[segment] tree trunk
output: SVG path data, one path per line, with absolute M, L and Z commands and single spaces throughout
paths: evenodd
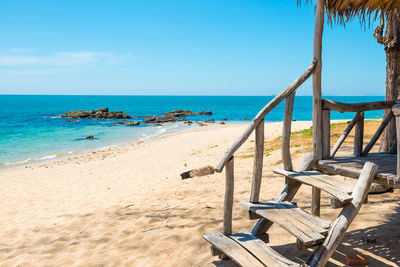
M 382 40 L 386 54 L 387 67 L 386 68 L 386 100 L 394 100 L 399 99 L 400 93 L 400 9 L 395 9 L 397 10 L 391 12 L 387 15 L 385 35 Z M 380 151 L 395 151 L 396 133 L 395 123 L 394 118 L 389 124 L 382 136 L 382 140 L 381 144 Z M 389 111 L 385 111 L 385 114 Z

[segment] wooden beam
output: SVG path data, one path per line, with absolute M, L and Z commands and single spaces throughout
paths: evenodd
M 364 112 L 360 112 L 360 116 L 355 126 L 354 146 L 353 153 L 356 156 L 360 156 L 362 152 L 363 148 L 363 144 L 364 126 Z
M 370 141 L 365 148 L 361 154 L 362 156 L 366 156 L 375 144 L 388 124 L 390 120 L 395 116 L 391 110 L 385 117 L 382 122 L 378 129 Z
M 234 185 L 234 157 L 231 157 L 229 161 L 227 162 L 226 175 L 225 195 L 224 200 L 224 207 L 223 228 L 223 234 L 227 235 L 231 235 L 232 233 L 232 215 L 233 207 Z
M 262 177 L 263 162 L 264 152 L 264 120 L 262 120 L 256 128 L 255 133 L 256 137 L 255 138 L 255 149 L 254 164 L 253 171 L 252 186 L 251 191 L 250 202 L 255 203 L 259 202 L 260 189 Z
M 285 171 L 286 170 L 293 170 L 292 159 L 291 160 L 290 149 L 290 140 L 291 132 L 292 116 L 295 96 L 295 92 L 294 92 L 286 98 L 286 102 L 285 107 L 284 114 L 282 138 L 282 158 Z
M 260 111 L 248 126 L 242 134 L 223 155 L 220 160 L 217 164 L 215 168 L 215 172 L 221 172 L 227 162 L 230 158 L 237 150 L 247 139 L 260 122 L 266 115 L 280 103 L 288 96 L 292 93 L 310 77 L 314 70 L 317 64 L 317 60 L 313 59 L 308 68 L 292 83 L 285 89 L 283 90 L 262 109 Z
M 330 110 L 323 110 L 322 113 L 322 134 L 323 152 L 323 159 L 330 158 Z
M 353 199 L 350 203 L 346 205 L 333 224 L 329 233 L 323 244 L 319 247 L 311 257 L 308 262 L 309 266 L 325 266 L 331 256 L 339 244 L 349 226 L 356 216 L 361 207 L 364 200 L 372 183 L 374 177 L 378 169 L 378 165 L 371 162 L 367 162 L 363 168 L 360 176 L 352 194 Z
M 342 144 L 349 134 L 359 119 L 360 118 L 360 114 L 358 111 L 353 119 L 346 128 L 332 149 L 331 154 L 331 158 L 333 158 L 339 149 Z
M 323 101 L 322 99 L 322 105 L 323 109 L 332 110 L 337 111 L 341 113 L 346 112 L 358 112 L 374 110 L 389 109 L 393 108 L 392 107 L 395 103 L 395 101 L 379 101 L 375 102 L 353 103 L 344 103 L 336 101 L 324 99 Z
M 400 105 L 395 105 L 394 107 L 393 105 L 392 111 L 394 115 L 396 118 L 395 123 L 396 121 L 396 125 L 397 143 L 397 172 L 396 172 L 398 177 L 400 177 L 400 140 Z
M 315 28 L 314 35 L 313 54 L 314 58 L 318 60 L 317 65 L 313 74 L 313 111 L 312 115 L 313 127 L 313 153 L 317 160 L 321 160 L 323 155 L 322 150 L 322 117 L 321 86 L 322 55 L 322 41 L 324 22 L 324 6 L 322 0 L 316 0 L 316 11 Z

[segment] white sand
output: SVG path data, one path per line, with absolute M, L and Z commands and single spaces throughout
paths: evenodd
M 74 157 L 0 171 L 0 260 L 0 266 L 195 266 L 233 265 L 228 261 L 220 261 L 210 255 L 209 245 L 202 239 L 201 234 L 214 232 L 221 229 L 224 187 L 224 173 L 181 180 L 180 173 L 191 169 L 208 165 L 215 165 L 222 154 L 242 132 L 246 125 L 234 125 L 216 125 L 189 129 L 178 133 L 137 144 L 132 144 Z M 364 253 L 370 256 L 371 266 L 400 265 L 399 194 L 397 190 L 393 193 L 369 196 L 370 202 L 363 207 L 331 262 L 340 265 L 344 263 L 344 253 Z M 246 211 L 239 206 L 238 202 L 249 198 L 253 158 L 235 160 L 235 180 L 234 231 L 249 231 L 256 221 L 248 221 Z M 261 199 L 268 200 L 277 196 L 283 187 L 284 179 L 272 173 L 273 169 L 281 167 L 280 152 L 275 150 L 271 156 L 265 157 Z M 277 251 L 303 257 L 310 252 L 296 252 L 295 245 L 280 245 L 296 241 L 279 227 L 273 226 L 270 235 L 271 244 L 278 245 Z M 310 187 L 303 187 L 295 198 L 299 206 L 309 209 Z M 323 193 L 322 217 L 334 220 L 338 211 L 329 207 L 329 197 Z M 271 139 L 281 134 L 281 123 L 267 123 L 266 128 L 266 138 Z M 310 128 L 311 122 L 293 122 L 293 130 Z M 361 238 L 368 236 L 377 238 L 377 244 L 363 244 Z M 247 141 L 238 154 L 255 145 Z M 294 152 L 296 165 L 303 155 Z

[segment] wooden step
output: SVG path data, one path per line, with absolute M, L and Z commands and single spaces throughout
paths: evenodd
M 351 195 L 354 185 L 339 178 L 334 176 L 330 176 L 316 171 L 308 171 L 300 172 L 288 171 L 279 169 L 274 171 L 275 173 L 283 175 L 288 178 L 299 182 L 303 184 L 309 185 L 320 189 L 326 192 L 338 200 L 344 203 L 350 202 L 352 199 Z
M 312 247 L 321 243 L 325 238 L 328 233 L 330 226 L 330 222 L 308 213 L 289 202 L 274 202 L 274 201 L 263 203 L 253 203 L 246 201 L 242 201 L 241 205 L 247 208 L 252 212 L 278 225 L 286 230 L 298 239 L 298 244 L 301 249 Z
M 203 236 L 211 245 L 222 253 L 226 255 L 241 266 L 249 267 L 256 266 L 304 266 L 285 258 L 270 247 L 265 243 L 250 233 L 240 233 L 228 236 L 222 234 L 218 232 L 204 235 Z

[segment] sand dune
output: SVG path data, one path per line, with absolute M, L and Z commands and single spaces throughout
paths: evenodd
M 202 234 L 221 230 L 224 187 L 223 173 L 182 180 L 178 174 L 189 169 L 215 164 L 224 151 L 244 129 L 245 125 L 233 125 L 218 125 L 196 128 L 137 144 L 132 144 L 64 159 L 0 171 L 0 201 L 3 205 L 0 211 L 0 266 L 208 266 L 235 266 L 231 261 L 220 261 L 210 254 L 209 245 L 201 238 Z M 398 225 L 400 221 L 399 193 L 396 189 L 393 193 L 369 196 L 369 204 L 364 205 L 331 261 L 331 266 L 343 266 L 345 253 L 364 253 L 370 257 L 371 266 L 396 266 L 400 264 L 400 231 Z M 235 180 L 234 231 L 250 230 L 255 221 L 248 221 L 246 211 L 239 206 L 238 202 L 249 198 L 253 158 L 235 160 Z M 279 151 L 274 151 L 271 156 L 265 157 L 261 199 L 268 200 L 278 195 L 284 184 L 284 179 L 271 171 L 281 165 Z M 291 253 L 293 257 L 306 257 L 310 251 L 297 251 L 294 244 L 284 245 L 295 240 L 279 227 L 273 226 L 270 236 L 271 243 L 282 253 Z M 303 187 L 295 198 L 299 206 L 309 209 L 311 188 Z M 323 195 L 322 217 L 333 220 L 339 211 L 329 208 L 329 196 Z M 266 127 L 267 139 L 280 135 L 281 123 L 267 123 Z M 311 127 L 311 122 L 293 122 L 293 130 Z M 366 237 L 378 239 L 376 243 L 366 245 L 363 241 Z M 296 165 L 303 155 L 294 152 Z M 238 153 L 254 145 L 248 142 Z

